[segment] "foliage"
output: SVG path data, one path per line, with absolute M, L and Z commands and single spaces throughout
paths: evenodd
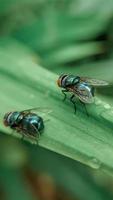
M 16 1 L 12 0 L 1 1 L 0 14 L 0 24 L 1 28 L 0 33 L 1 37 L 0 42 L 0 75 L 1 91 L 0 95 L 1 110 L 0 108 L 1 118 L 0 131 L 9 135 L 13 135 L 21 139 L 21 134 L 14 132 L 4 126 L 2 121 L 4 113 L 15 110 L 21 110 L 36 107 L 48 107 L 52 112 L 48 114 L 39 112 L 45 121 L 45 130 L 37 141 L 30 138 L 24 137 L 24 140 L 37 145 L 28 145 L 29 151 L 34 152 L 34 157 L 30 160 L 39 172 L 39 163 L 42 155 L 48 158 L 47 163 L 48 167 L 45 167 L 45 172 L 50 173 L 46 168 L 50 168 L 49 161 L 49 156 L 54 154 L 57 164 L 65 171 L 64 176 L 53 164 L 55 171 L 55 175 L 51 174 L 56 179 L 61 176 L 57 181 L 58 186 L 60 184 L 76 197 L 76 195 L 81 199 L 111 199 L 110 192 L 106 188 L 106 194 L 102 195 L 103 191 L 98 184 L 93 181 L 93 174 L 91 171 L 91 179 L 89 184 L 85 175 L 89 176 L 90 169 L 76 163 L 75 160 L 79 161 L 91 167 L 108 173 L 113 176 L 113 146 L 112 142 L 113 136 L 112 132 L 113 126 L 113 104 L 112 100 L 113 96 L 112 92 L 113 77 L 112 79 L 113 69 L 113 38 L 112 34 L 113 10 L 113 0 L 97 0 L 88 1 L 78 0 L 63 0 L 59 1 L 55 0 L 45 0 L 41 1 L 31 0 Z M 106 80 L 110 82 L 110 86 L 105 88 L 99 88 L 95 93 L 95 103 L 87 106 L 89 117 L 87 117 L 84 107 L 77 101 L 77 112 L 75 116 L 73 106 L 69 101 L 63 102 L 61 92 L 56 83 L 59 74 L 64 72 Z M 24 187 L 22 182 L 14 173 L 6 172 L 6 178 L 13 177 L 18 181 L 14 188 L 20 187 Z M 80 188 L 86 191 L 86 184 L 88 189 L 88 194 L 82 196 L 81 192 L 73 188 L 74 183 L 78 189 L 78 183 L 73 179 L 77 179 L 80 184 Z M 34 199 L 26 191 L 22 199 Z M 38 145 L 57 153 L 49 153 L 46 154 L 47 150 L 40 150 Z M 71 178 L 70 180 L 71 186 L 64 178 L 68 173 Z M 55 154 L 58 153 L 65 156 L 73 159 L 71 166 L 70 160 L 62 156 Z M 79 167 L 85 172 L 80 176 L 82 170 L 79 171 Z M 22 148 L 27 145 L 22 141 Z M 37 154 L 39 158 L 34 163 Z M 75 169 L 71 170 L 75 162 Z M 1 152 L 5 149 L 2 146 Z M 29 162 L 27 159 L 27 164 L 29 167 Z M 67 164 L 67 172 L 65 166 Z M 14 163 L 17 161 L 14 158 Z M 40 167 L 43 168 L 43 163 Z M 6 136 L 6 143 L 8 141 Z

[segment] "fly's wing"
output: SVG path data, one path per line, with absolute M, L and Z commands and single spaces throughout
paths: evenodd
M 80 82 L 84 82 L 90 85 L 97 87 L 108 86 L 109 84 L 107 81 L 95 79 L 86 77 L 80 77 Z
M 22 113 L 29 113 L 33 111 L 35 112 L 39 112 L 38 111 L 43 113 L 47 113 L 48 114 L 52 112 L 52 110 L 50 108 L 44 107 L 43 108 L 39 107 L 34 107 L 36 108 L 27 109 L 22 111 Z
M 30 127 L 30 131 L 25 129 L 22 129 L 20 133 L 24 136 L 26 136 L 30 138 L 37 138 L 38 135 L 39 138 L 40 134 L 37 128 L 32 124 L 31 123 L 29 129 Z M 38 133 L 37 136 L 35 133 Z M 31 132 L 31 130 L 32 130 L 32 131 Z
M 94 97 L 92 91 L 92 87 L 89 86 L 83 83 L 79 83 L 81 84 L 78 84 L 74 91 L 75 95 L 84 103 L 89 103 L 89 104 L 94 102 Z
M 37 128 L 33 124 L 30 124 L 30 128 L 32 130 L 32 134 L 30 133 L 30 136 L 36 137 L 35 133 L 38 133 L 38 135 L 40 136 L 40 134 Z M 29 133 L 29 131 L 28 132 Z M 34 133 L 34 132 L 36 132 Z

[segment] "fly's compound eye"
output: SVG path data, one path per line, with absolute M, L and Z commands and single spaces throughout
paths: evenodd
M 61 74 L 58 79 L 57 81 L 57 85 L 60 87 L 64 87 L 65 86 L 64 83 L 65 76 L 66 77 L 68 76 L 65 74 Z
M 7 112 L 4 116 L 3 122 L 5 126 L 9 126 L 9 120 L 11 113 L 10 111 L 8 114 Z
M 57 84 L 60 88 L 61 86 L 61 81 L 60 77 L 57 81 Z

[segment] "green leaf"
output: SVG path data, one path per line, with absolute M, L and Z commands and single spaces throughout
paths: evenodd
M 46 56 L 44 58 L 45 63 L 49 65 L 57 65 L 61 64 L 60 65 L 64 63 L 67 63 L 78 60 L 89 57 L 95 55 L 103 53 L 102 46 L 103 45 L 95 42 L 91 42 L 89 43 L 85 43 L 72 45 L 70 46 L 66 46 L 63 48 L 61 48 L 55 51 L 53 49 L 53 52 L 49 54 L 46 54 Z
M 10 31 L 13 36 L 19 40 L 25 43 L 43 55 L 44 54 L 50 52 L 54 49 L 62 47 L 66 45 L 74 44 L 76 42 L 81 42 L 90 40 L 94 40 L 100 36 L 103 32 L 107 30 L 110 20 L 112 16 L 113 8 L 113 4 L 110 0 L 109 5 L 106 1 L 100 2 L 102 1 L 97 1 L 89 2 L 89 0 L 85 1 L 86 2 L 73 0 L 71 1 L 62 1 L 62 3 L 55 1 L 51 1 L 51 4 L 48 0 L 47 3 L 41 5 L 46 5 L 41 7 L 34 3 L 30 8 L 26 2 L 26 10 L 29 12 L 24 13 L 23 19 L 18 27 L 18 18 L 21 18 L 20 13 L 15 12 L 13 16 L 13 21 L 11 17 L 11 23 L 15 20 L 15 26 Z M 38 9 L 38 8 L 40 8 L 40 13 Z M 7 18 L 10 20 L 10 17 Z M 37 8 L 37 12 L 35 12 L 36 10 Z M 22 25 L 24 22 L 24 26 Z M 103 6 L 100 5 L 103 4 Z
M 30 166 L 37 172 L 37 170 L 42 173 L 45 173 L 53 177 L 57 185 L 63 188 L 70 193 L 73 197 L 77 197 L 82 200 L 91 200 L 89 199 L 95 200 L 99 200 L 112 199 L 112 195 L 108 194 L 107 188 L 103 187 L 102 184 L 94 179 L 94 173 L 95 171 L 73 160 L 57 154 L 53 152 L 45 150 L 46 149 L 40 148 L 29 148 L 29 150 L 32 160 L 32 162 L 30 162 Z M 103 179 L 102 175 L 100 175 L 101 180 Z M 104 184 L 106 184 L 106 181 L 104 181 Z M 81 192 L 81 191 L 85 191 L 86 192 Z M 105 177 L 108 178 L 108 176 Z
M 66 156 L 79 161 L 88 165 L 96 169 L 99 169 L 107 172 L 113 175 L 113 142 L 112 144 L 113 136 L 112 132 L 113 126 L 113 103 L 110 104 L 108 98 L 104 98 L 97 94 L 95 99 L 95 103 L 91 105 L 87 105 L 87 109 L 90 116 L 88 118 L 84 109 L 78 101 L 77 104 L 77 113 L 75 116 L 72 104 L 69 101 L 63 102 L 62 99 L 63 98 L 60 89 L 56 84 L 56 80 L 58 79 L 58 75 L 49 71 L 38 65 L 35 61 L 35 56 L 29 51 L 18 43 L 8 39 L 0 41 L 0 70 L 1 96 L 0 100 L 1 104 L 1 120 L 2 120 L 4 113 L 15 110 L 21 110 L 30 108 L 35 107 L 49 107 L 54 111 L 46 116 L 45 114 L 44 118 L 51 119 L 45 123 L 45 129 L 39 139 L 38 143 L 39 145 Z M 1 121 L 0 127 L 0 130 L 8 134 L 12 134 L 12 130 L 5 128 Z M 106 68 L 102 67 L 100 71 L 102 74 L 106 73 Z M 109 68 L 109 73 L 112 74 L 113 72 L 113 68 Z M 98 75 L 98 71 L 99 70 L 95 71 L 95 76 Z M 18 133 L 13 134 L 18 137 L 20 137 Z M 31 143 L 36 142 L 29 139 Z M 77 71 L 75 70 L 78 74 L 79 70 Z
M 110 181 L 108 176 L 104 174 L 97 171 L 93 170 L 88 167 L 81 164 L 73 160 L 55 153 L 43 148 L 37 148 L 33 145 L 29 145 L 28 143 L 22 143 L 21 141 L 13 139 L 8 136 L 2 135 L 0 142 L 0 158 L 1 156 L 0 163 L 0 178 L 2 185 L 3 191 L 8 192 L 8 199 L 13 199 L 14 197 L 23 199 L 31 199 L 31 193 L 33 196 L 32 190 L 29 184 L 22 184 L 26 182 L 26 171 L 29 171 L 28 177 L 33 175 L 37 181 L 38 175 L 46 176 L 52 178 L 53 182 L 57 187 L 58 189 L 66 191 L 67 194 L 71 194 L 72 197 L 78 198 L 82 200 L 105 200 L 112 199 L 113 195 L 109 193 L 109 186 L 105 187 L 108 182 L 106 184 L 106 179 Z M 84 193 L 80 191 L 86 191 Z M 20 193 L 20 191 L 23 192 L 24 193 Z M 23 194 L 22 196 L 21 198 L 21 194 Z
M 50 52 L 57 48 L 67 45 L 71 43 L 74 44 L 74 43 L 80 41 L 78 42 L 85 41 L 95 39 L 106 27 L 107 21 L 105 24 L 105 20 L 101 21 L 95 16 L 88 16 L 88 18 L 84 19 L 78 18 L 74 18 L 70 16 L 63 14 L 54 13 L 54 11 L 50 12 L 50 14 L 49 11 L 44 16 L 35 20 L 24 26 L 18 28 L 14 31 L 12 33 L 13 36 L 17 39 L 25 43 L 37 51 L 39 51 L 42 55 L 49 51 Z

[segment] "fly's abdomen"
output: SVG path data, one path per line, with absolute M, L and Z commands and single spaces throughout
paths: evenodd
M 22 127 L 24 132 L 33 136 L 35 136 L 44 129 L 44 125 L 43 120 L 42 118 L 35 114 L 30 113 L 30 114 L 27 115 L 23 118 L 22 123 Z

